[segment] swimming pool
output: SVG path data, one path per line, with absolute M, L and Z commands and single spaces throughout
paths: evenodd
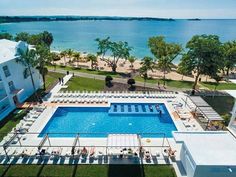
M 118 104 L 113 104 L 109 107 L 58 107 L 57 109 L 39 135 L 39 137 L 43 137 L 46 133 L 59 133 L 57 134 L 49 134 L 50 137 L 72 137 L 76 136 L 76 133 L 88 133 L 86 134 L 80 134 L 81 137 L 106 137 L 108 133 L 119 134 L 117 133 L 124 134 L 123 133 L 127 134 L 138 133 L 145 137 L 160 137 L 164 136 L 156 133 L 164 133 L 166 137 L 172 137 L 172 131 L 176 131 L 176 128 L 165 105 L 166 104 L 146 104 L 138 103 L 126 104 L 120 103 Z M 72 134 L 65 134 L 70 133 Z

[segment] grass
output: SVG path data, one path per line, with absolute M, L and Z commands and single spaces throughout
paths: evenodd
M 2 125 L 0 129 L 0 140 L 2 140 L 4 136 L 6 136 L 8 132 L 10 132 L 20 121 L 26 114 L 26 112 L 24 111 L 19 112 L 21 113 L 16 114 L 12 113 L 5 118 L 3 118 L 5 119 L 1 121 L 1 125 Z
M 214 97 L 207 96 L 209 97 L 203 97 L 204 100 L 216 111 L 222 116 L 231 112 L 234 104 L 234 98 L 230 96 L 217 96 L 213 98 Z
M 232 83 L 220 83 L 217 87 L 216 89 L 219 90 L 236 90 L 236 84 Z M 211 90 L 215 90 L 216 83 L 208 82 L 203 82 L 200 84 L 204 86 L 205 87 L 206 87 Z
M 54 85 L 54 84 L 58 82 L 58 78 L 60 77 L 61 78 L 65 76 L 65 74 L 53 72 L 49 72 L 46 76 L 46 81 L 45 86 L 46 84 L 46 89 L 48 89 Z
M 166 85 L 170 87 L 178 88 L 182 88 L 191 89 L 193 85 L 193 82 L 189 81 L 181 81 L 171 80 L 167 79 L 166 81 Z M 149 83 L 156 84 L 159 82 L 162 86 L 164 82 L 164 80 L 162 79 L 156 79 L 150 78 L 145 82 Z M 135 77 L 136 82 L 137 81 L 144 82 L 144 79 L 140 76 L 136 76 L 138 77 Z
M 40 165 L 12 165 L 9 169 L 5 175 L 5 176 L 10 177 L 32 177 L 37 176 L 38 172 L 40 169 Z
M 73 173 L 73 167 L 75 166 L 71 165 L 45 165 L 43 168 L 43 169 L 40 176 L 51 177 L 60 177 L 58 176 L 67 177 L 71 177 Z
M 62 69 L 67 71 L 78 72 L 90 74 L 101 75 L 105 76 L 109 75 L 113 77 L 121 77 L 122 73 L 118 73 L 118 72 L 116 73 L 109 71 L 94 70 L 90 69 L 79 68 L 75 68 L 70 66 L 56 66 L 56 68 Z M 55 69 L 54 66 L 48 66 L 49 69 Z
M 40 177 L 69 177 L 73 176 L 74 171 L 75 172 L 74 176 L 77 177 L 144 177 L 142 176 L 149 177 L 176 177 L 175 171 L 171 165 L 142 165 L 144 166 L 138 165 L 76 165 L 78 166 L 72 165 L 43 165 L 45 166 L 39 165 L 11 165 L 4 177 L 19 177 L 17 176 L 26 177 L 36 177 L 37 175 Z M 0 173 L 6 169 L 6 166 L 0 165 Z M 76 168 L 76 171 L 73 170 Z
M 72 78 L 71 78 L 69 82 L 65 85 L 68 85 L 68 88 L 65 90 L 73 91 L 77 91 L 77 90 L 81 91 L 85 90 L 92 91 L 99 91 L 104 89 L 105 85 L 105 81 L 88 78 L 80 77 L 74 77 Z

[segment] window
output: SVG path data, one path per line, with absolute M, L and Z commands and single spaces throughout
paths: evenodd
M 5 77 L 9 77 L 11 75 L 9 70 L 8 67 L 9 66 L 3 66 L 3 70 L 5 75 Z
M 30 72 L 28 68 L 25 68 L 24 73 L 23 71 L 24 79 L 26 79 L 30 76 Z
M 16 89 L 15 88 L 13 81 L 11 81 L 8 83 L 10 91 L 12 92 Z

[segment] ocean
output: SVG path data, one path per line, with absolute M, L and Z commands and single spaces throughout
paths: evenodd
M 204 20 L 196 21 L 186 20 L 164 21 L 142 21 L 132 20 L 134 21 L 102 20 L 90 21 L 61 21 L 39 22 L 3 23 L 5 24 L 0 24 L 0 32 L 7 32 L 14 34 L 21 32 L 35 33 L 39 33 L 46 30 L 52 33 L 54 37 L 54 41 L 52 46 L 52 50 L 62 50 L 70 48 L 78 51 L 92 53 L 97 53 L 97 45 L 95 41 L 96 38 L 104 38 L 110 36 L 113 41 L 127 41 L 132 48 L 133 46 L 132 55 L 133 55 L 140 59 L 146 56 L 152 56 L 147 45 L 148 38 L 153 36 L 160 35 L 165 36 L 167 41 L 178 43 L 185 47 L 186 43 L 190 40 L 193 35 L 200 34 L 215 34 L 219 36 L 221 41 L 224 42 L 230 40 L 236 40 L 236 20 Z M 174 63 L 179 63 L 179 58 L 174 61 Z

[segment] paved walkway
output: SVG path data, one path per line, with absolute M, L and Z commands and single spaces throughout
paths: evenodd
M 88 78 L 96 79 L 101 80 L 105 80 L 105 77 L 107 76 L 102 75 L 98 75 L 94 74 L 84 73 L 76 71 L 74 72 L 73 72 L 75 76 L 83 77 Z M 119 83 L 127 84 L 127 80 L 129 79 L 125 78 L 121 78 L 113 77 L 113 81 Z M 167 89 L 165 89 L 162 87 L 161 86 L 161 90 L 176 91 L 183 91 L 187 89 L 185 89 L 169 87 L 167 85 Z M 145 86 L 145 87 L 154 89 L 158 89 L 158 88 L 157 84 L 150 83 L 146 83 Z M 57 69 L 55 70 L 51 69 L 48 71 L 52 72 L 56 72 L 65 74 L 66 72 L 66 70 L 61 69 Z M 144 82 L 136 81 L 136 86 L 144 87 Z
M 66 86 L 64 85 L 69 81 L 72 76 L 72 74 L 70 74 L 65 76 L 64 75 L 63 81 L 64 79 L 64 83 L 62 84 L 58 83 L 54 86 L 52 90 L 50 90 L 50 91 L 43 99 L 43 101 L 50 101 L 50 99 L 52 99 L 54 95 L 58 93 L 60 90 L 61 89 Z

